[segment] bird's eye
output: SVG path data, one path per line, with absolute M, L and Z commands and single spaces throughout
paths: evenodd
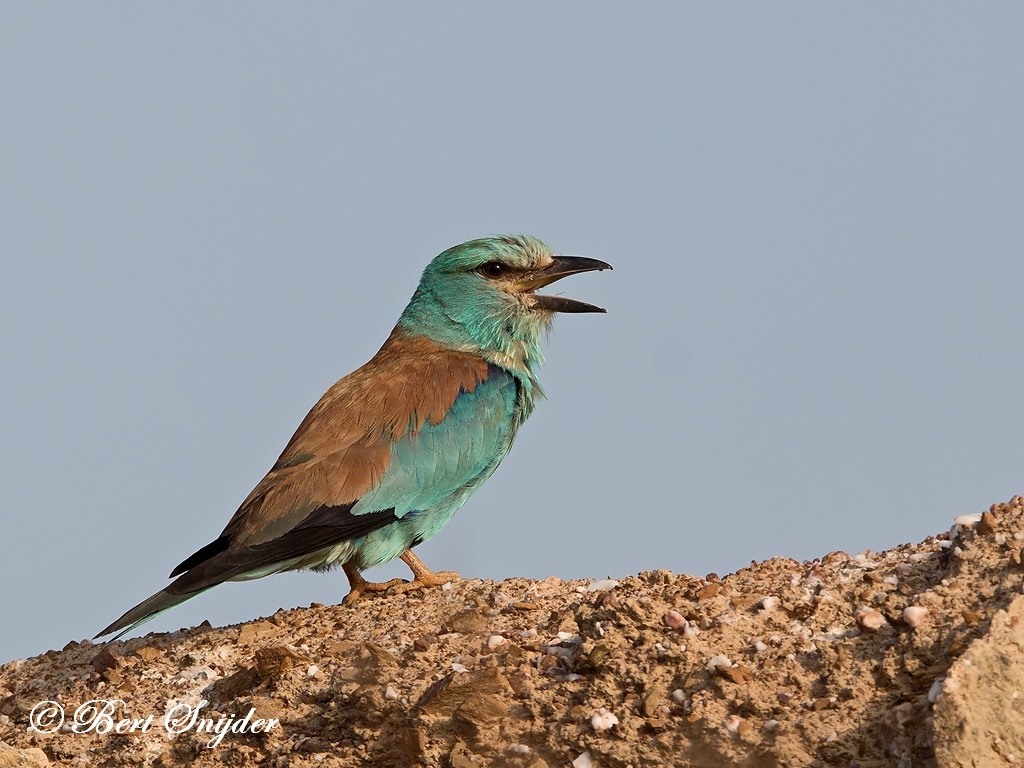
M 484 264 L 478 268 L 478 272 L 484 276 L 490 278 L 497 278 L 503 276 L 508 271 L 508 267 L 504 263 L 493 261 Z

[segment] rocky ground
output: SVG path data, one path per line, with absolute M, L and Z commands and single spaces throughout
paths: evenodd
M 0 667 L 0 766 L 62 764 L 89 766 L 442 766 L 454 768 L 586 766 L 995 766 L 1024 762 L 1024 566 L 1024 501 L 1019 497 L 979 515 L 964 516 L 950 532 L 877 554 L 831 553 L 810 563 L 775 557 L 726 576 L 696 577 L 655 570 L 615 581 L 461 581 L 425 592 L 366 599 L 352 607 L 312 605 L 239 626 L 199 628 L 100 645 L 83 642 Z M 140 721 L 134 733 L 76 733 L 71 721 L 79 705 L 93 699 L 121 701 L 112 720 Z M 234 733 L 201 732 L 163 719 L 205 702 L 199 717 L 229 725 L 253 710 L 245 733 Z M 28 729 L 32 708 L 45 699 L 61 704 L 67 716 L 62 728 L 35 709 L 44 733 Z M 251 733 L 258 717 L 264 732 Z

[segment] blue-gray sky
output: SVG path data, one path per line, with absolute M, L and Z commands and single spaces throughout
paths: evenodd
M 609 314 L 557 318 L 542 378 L 548 393 L 503 466 L 421 555 L 429 565 L 475 577 L 605 577 L 661 567 L 688 573 L 727 572 L 756 559 L 885 548 L 948 528 L 952 518 L 1024 492 L 1024 368 L 1021 296 L 1024 285 L 1024 6 L 1014 4 L 873 3 L 449 4 L 11 3 L 0 5 L 0 575 L 0 660 L 37 653 L 92 634 L 161 586 L 173 565 L 212 539 L 274 460 L 302 416 L 332 382 L 367 360 L 386 337 L 428 260 L 450 245 L 485 234 L 528 231 L 563 252 L 609 260 L 616 270 L 564 282 L 567 294 L 608 306 Z M 287 606 L 340 600 L 346 580 L 337 574 L 287 574 L 218 588 L 145 626 L 144 631 L 243 621 Z M 394 564 L 370 576 L 401 574 Z

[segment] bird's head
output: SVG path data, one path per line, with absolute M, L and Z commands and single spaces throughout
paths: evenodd
M 399 323 L 407 333 L 428 336 L 442 345 L 461 350 L 477 352 L 490 361 L 514 371 L 532 374 L 541 360 L 539 340 L 557 312 L 605 312 L 603 308 L 561 296 L 538 294 L 537 290 L 571 274 L 612 268 L 609 264 L 595 259 L 557 255 L 546 245 L 533 237 L 522 235 L 487 238 L 470 241 L 446 250 L 434 259 L 424 271 L 418 288 Z

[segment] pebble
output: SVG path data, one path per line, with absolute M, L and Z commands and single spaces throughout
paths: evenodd
M 488 649 L 492 651 L 501 645 L 505 642 L 505 638 L 500 635 L 491 635 L 487 641 L 487 645 Z
M 767 732 L 772 732 L 778 729 L 780 724 L 776 719 L 771 719 L 766 721 L 761 729 Z
M 663 620 L 666 626 L 678 631 L 683 631 L 688 624 L 687 620 L 678 612 L 674 610 L 669 610 L 664 615 Z
M 982 513 L 975 513 L 977 514 L 962 515 L 954 518 L 954 523 L 962 527 L 968 528 L 972 527 L 981 521 L 982 517 Z
M 928 609 L 920 606 L 909 606 L 903 610 L 903 618 L 906 623 L 912 627 L 915 628 L 919 626 L 921 622 L 928 613 Z
M 911 554 L 908 558 L 909 561 L 914 563 L 926 561 L 934 558 L 937 553 L 933 552 L 920 552 Z
M 400 697 L 398 693 L 392 686 L 388 685 L 386 689 L 385 694 L 385 699 L 390 700 L 396 700 Z
M 828 735 L 825 740 L 826 743 L 830 743 L 835 741 L 838 739 L 838 735 L 837 731 L 833 730 Z
M 680 705 L 684 704 L 686 698 L 685 693 L 683 689 L 679 688 L 680 689 L 675 689 L 672 693 L 672 697 L 675 702 Z
M 739 729 L 740 724 L 743 722 L 743 719 L 737 715 L 731 715 L 726 717 L 723 723 L 725 727 L 729 732 L 736 733 Z
M 470 670 L 466 666 L 460 663 L 456 662 L 451 662 L 451 668 L 454 672 L 459 673 L 466 673 Z
M 762 640 L 758 639 L 753 646 L 757 652 L 763 652 L 768 650 L 768 646 Z
M 618 582 L 610 579 L 606 579 L 602 580 L 591 581 L 587 588 L 588 592 L 606 591 L 611 590 L 618 586 Z
M 536 628 L 530 628 L 520 632 L 520 635 L 523 639 L 537 637 L 538 633 Z
M 883 583 L 889 584 L 893 586 L 897 586 L 899 582 L 898 577 L 894 575 L 890 575 L 882 579 Z
M 523 755 L 528 755 L 531 751 L 530 746 L 523 744 L 517 744 L 509 747 L 508 751 L 514 754 Z
M 574 760 L 572 762 L 573 768 L 593 768 L 594 764 L 591 755 L 589 751 L 585 751 Z
M 309 666 L 307 670 L 307 677 L 314 677 L 320 671 L 317 665 L 314 664 Z
M 715 672 L 719 666 L 727 668 L 733 666 L 733 662 L 726 656 L 721 654 L 715 656 L 709 660 L 706 667 L 709 672 Z
M 591 719 L 591 724 L 595 731 L 600 732 L 609 730 L 618 725 L 618 718 L 606 708 L 602 707 L 595 712 Z
M 1007 536 L 1003 533 L 997 533 L 994 538 L 997 545 L 1001 546 L 1005 545 L 1007 541 Z
M 766 596 L 761 599 L 760 603 L 761 609 L 765 611 L 769 611 L 773 609 L 779 603 L 779 598 L 775 596 Z
M 1021 541 L 1019 540 L 1024 540 L 1024 531 L 1018 531 L 1013 534 L 1013 538 L 1016 540 Z
M 928 692 L 928 701 L 934 704 L 937 700 L 944 690 L 944 678 L 938 678 L 933 683 Z
M 860 607 L 855 613 L 855 618 L 857 623 L 862 629 L 870 631 L 876 631 L 887 623 L 883 615 L 876 610 L 866 607 Z

